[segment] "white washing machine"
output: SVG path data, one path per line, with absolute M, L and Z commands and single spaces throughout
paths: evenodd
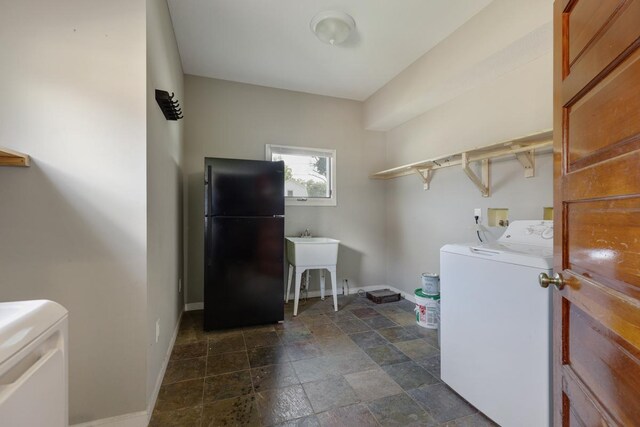
M 0 425 L 4 427 L 32 427 L 36 426 L 59 427 L 66 427 L 68 423 L 68 356 L 67 352 L 68 316 L 67 310 L 55 302 L 43 300 L 0 303 Z
M 473 405 L 503 427 L 539 427 L 551 425 L 551 377 L 552 373 L 551 320 L 551 291 L 538 285 L 538 273 L 551 274 L 553 262 L 553 221 L 512 221 L 501 237 L 495 243 L 481 244 L 449 244 L 441 248 L 441 379 Z

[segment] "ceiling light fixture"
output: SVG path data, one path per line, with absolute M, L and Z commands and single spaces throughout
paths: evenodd
M 343 12 L 335 11 L 325 11 L 319 13 L 311 19 L 310 26 L 312 31 L 322 42 L 333 45 L 338 45 L 344 42 L 355 28 L 355 21 L 351 16 Z

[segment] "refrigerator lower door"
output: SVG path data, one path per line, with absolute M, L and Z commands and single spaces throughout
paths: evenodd
M 204 326 L 206 330 L 271 323 L 284 320 L 284 259 L 284 217 L 207 217 L 205 245 Z

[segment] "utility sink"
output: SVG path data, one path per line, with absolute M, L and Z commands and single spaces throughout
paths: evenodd
M 317 266 L 337 265 L 338 246 L 340 241 L 335 239 L 322 237 L 287 237 L 286 245 L 287 257 L 289 264 L 296 266 L 304 266 L 310 268 Z

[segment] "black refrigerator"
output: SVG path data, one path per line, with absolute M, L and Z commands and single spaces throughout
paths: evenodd
M 272 323 L 284 320 L 284 162 L 278 162 L 213 158 L 205 158 L 205 212 L 204 329 L 209 330 Z

